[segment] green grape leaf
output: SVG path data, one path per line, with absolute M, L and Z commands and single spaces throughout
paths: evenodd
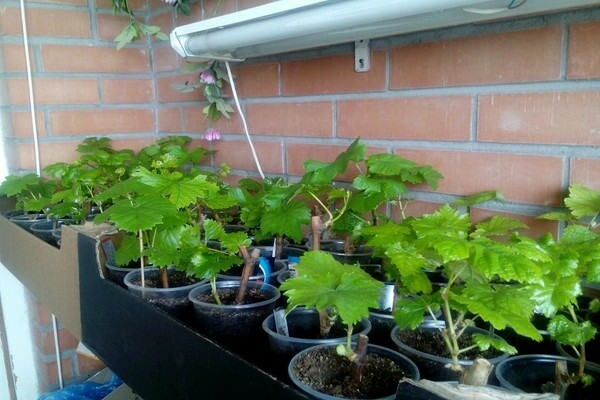
M 145 230 L 150 229 L 161 223 L 168 216 L 177 214 L 177 209 L 174 204 L 161 197 L 147 195 L 127 201 L 120 201 L 109 208 L 95 218 L 95 222 L 113 221 L 118 228 L 130 232 L 136 232 L 139 230 Z
M 139 246 L 138 237 L 134 234 L 127 233 L 124 237 L 120 245 L 115 252 L 115 262 L 121 266 L 126 265 L 129 263 L 140 259 L 140 250 Z
M 187 268 L 188 273 L 200 279 L 214 279 L 219 273 L 224 272 L 236 265 L 239 265 L 243 260 L 239 257 L 234 255 L 226 254 L 213 250 L 209 249 L 202 244 L 191 258 L 190 266 Z
M 32 187 L 32 186 L 37 185 L 41 182 L 41 178 L 35 174 L 31 173 L 22 176 L 10 175 L 6 177 L 5 181 L 0 184 L 0 193 L 10 197 L 20 194 Z
M 260 222 L 260 228 L 263 235 L 268 237 L 277 236 L 287 236 L 296 242 L 300 242 L 302 238 L 302 225 L 308 224 L 310 220 L 310 210 L 306 204 L 298 201 L 291 201 L 276 209 L 268 209 L 262 216 Z
M 483 203 L 488 201 L 497 200 L 503 200 L 503 196 L 501 192 L 497 191 L 485 191 L 483 192 L 477 193 L 473 195 L 468 196 L 455 200 L 452 204 L 458 206 L 462 206 L 469 207 L 474 205 Z
M 497 215 L 485 221 L 476 224 L 476 230 L 470 235 L 473 237 L 479 237 L 483 236 L 487 237 L 498 236 L 506 236 L 511 232 L 518 229 L 528 229 L 527 225 L 516 219 Z
M 547 329 L 552 339 L 556 340 L 563 345 L 578 346 L 592 340 L 596 334 L 596 328 L 592 326 L 590 321 L 585 321 L 578 323 L 573 322 L 563 315 L 557 315 L 549 321 Z
M 539 311 L 547 316 L 552 316 L 559 310 L 570 304 L 577 304 L 577 298 L 581 293 L 580 277 L 575 276 L 567 276 L 557 279 L 549 276 L 545 281 L 543 286 L 536 286 L 534 290 L 533 300 L 537 302 Z
M 481 350 L 485 351 L 491 347 L 508 354 L 517 354 L 517 349 L 509 344 L 503 339 L 497 336 L 493 337 L 489 335 L 476 333 L 472 335 L 473 341 Z
M 441 297 L 434 295 L 428 296 L 420 296 L 416 298 L 402 298 L 397 301 L 395 306 L 394 317 L 397 325 L 402 328 L 416 329 L 423 321 L 425 316 L 429 314 L 429 309 L 434 312 L 440 309 Z
M 589 217 L 593 217 L 600 213 L 600 192 L 596 191 L 581 184 L 572 184 L 569 189 L 569 195 L 564 202 L 574 216 L 578 218 Z
M 585 243 L 599 238 L 598 234 L 581 225 L 569 225 L 564 229 L 560 240 L 563 245 L 571 245 Z
M 296 266 L 297 276 L 284 282 L 281 287 L 288 299 L 288 309 L 298 306 L 315 307 L 319 310 L 330 308 L 335 308 L 344 324 L 354 324 L 369 315 L 369 308 L 377 308 L 384 288 L 383 283 L 375 280 L 358 266 L 354 265 L 344 265 L 334 259 L 330 254 L 319 251 L 310 251 L 301 257 L 299 262 Z
M 347 150 L 339 154 L 334 162 L 328 163 L 311 160 L 304 161 L 304 165 L 305 173 L 301 181 L 302 183 L 307 185 L 314 184 L 328 184 L 338 176 L 344 173 L 347 169 L 349 162 L 353 161 L 358 162 L 363 160 L 366 152 L 367 146 L 364 144 L 357 138 L 348 148 Z
M 406 170 L 412 170 L 418 167 L 416 163 L 394 154 L 382 153 L 369 156 L 366 160 L 366 164 L 369 169 L 369 172 L 388 176 L 398 176 Z
M 452 299 L 457 302 L 466 306 L 470 312 L 488 322 L 496 329 L 502 330 L 509 326 L 513 328 L 520 335 L 525 336 L 537 341 L 541 341 L 542 337 L 536 327 L 532 324 L 530 320 L 533 313 L 535 304 L 530 300 L 530 291 L 517 286 L 501 285 L 490 286 L 488 282 L 481 284 L 467 284 L 463 291 L 459 294 L 453 295 Z

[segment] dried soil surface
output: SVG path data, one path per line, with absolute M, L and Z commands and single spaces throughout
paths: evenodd
M 261 302 L 270 299 L 272 296 L 256 288 L 252 288 L 247 291 L 242 304 L 252 304 Z M 221 301 L 225 305 L 236 305 L 238 290 L 237 288 L 233 289 L 218 289 L 218 294 Z M 196 298 L 200 301 L 207 303 L 216 304 L 216 302 L 212 294 L 210 293 L 206 294 L 198 295 Z
M 438 331 L 416 330 L 400 330 L 397 335 L 399 340 L 412 348 L 425 353 L 442 357 L 449 358 L 450 356 L 443 339 L 442 334 Z M 479 357 L 489 359 L 502 355 L 496 350 L 490 350 L 482 351 L 476 348 L 463 353 L 461 353 L 459 359 L 472 360 Z M 465 332 L 458 340 L 460 348 L 466 348 L 473 344 L 472 336 Z
M 376 354 L 367 355 L 367 363 L 364 367 L 362 379 L 358 381 L 350 381 L 350 374 L 352 363 L 346 357 L 338 356 L 333 346 L 315 350 L 300 357 L 294 368 L 296 374 L 302 382 L 320 392 L 333 396 L 355 399 L 368 399 L 384 397 L 395 393 L 400 380 L 410 373 L 404 370 L 392 360 Z

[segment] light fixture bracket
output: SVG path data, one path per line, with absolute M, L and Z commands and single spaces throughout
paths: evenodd
M 370 43 L 369 39 L 364 39 L 355 41 L 355 72 L 366 72 L 370 70 Z

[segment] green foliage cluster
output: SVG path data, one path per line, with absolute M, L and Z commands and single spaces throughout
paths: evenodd
M 297 276 L 286 281 L 281 285 L 281 289 L 288 298 L 288 310 L 301 306 L 310 308 L 314 307 L 319 311 L 327 311 L 332 319 L 339 318 L 346 325 L 348 334 L 346 345 L 339 348 L 338 352 L 348 356 L 352 353 L 351 344 L 352 327 L 362 319 L 368 317 L 370 308 L 377 308 L 385 284 L 374 279 L 357 265 L 351 265 L 343 264 L 333 258 L 330 254 L 320 251 L 310 251 L 300 258 L 300 262 L 296 266 Z

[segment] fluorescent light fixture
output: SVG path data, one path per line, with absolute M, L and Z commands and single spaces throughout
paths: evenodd
M 260 6 L 186 25 L 175 28 L 170 35 L 172 47 L 184 58 L 190 57 L 208 59 L 240 61 L 249 58 L 357 41 L 363 39 L 371 39 L 471 23 L 514 18 L 527 15 L 541 14 L 570 9 L 600 5 L 600 0 L 527 0 L 522 4 L 523 0 L 280 0 Z

